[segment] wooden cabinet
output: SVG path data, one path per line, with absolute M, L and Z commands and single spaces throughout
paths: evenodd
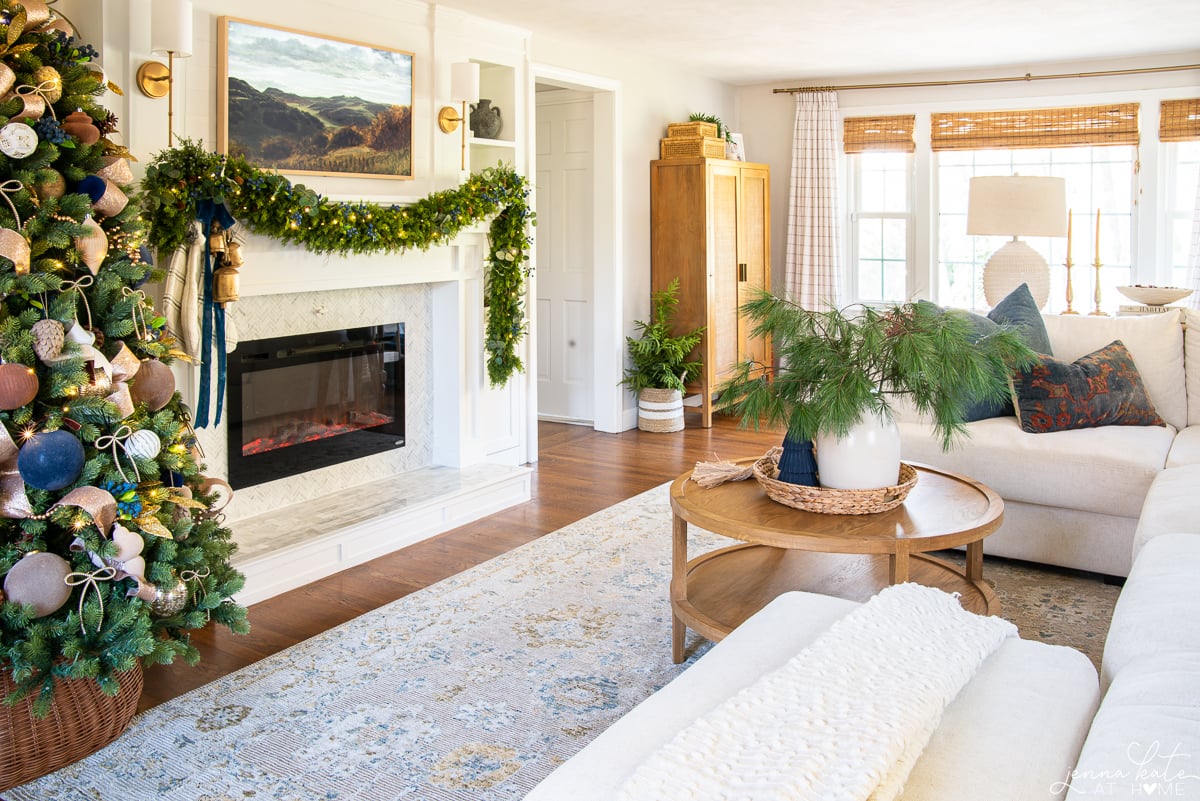
M 749 359 L 769 366 L 771 359 L 770 342 L 750 337 L 750 325 L 738 311 L 754 290 L 770 288 L 769 171 L 768 165 L 717 159 L 675 159 L 651 161 L 651 289 L 662 290 L 676 277 L 681 281 L 675 333 L 703 326 L 707 329 L 697 353 L 705 368 L 696 386 L 690 388 L 684 410 L 699 410 L 703 427 L 711 427 L 713 391 L 739 362 Z

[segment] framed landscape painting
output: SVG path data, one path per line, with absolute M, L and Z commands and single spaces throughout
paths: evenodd
M 230 17 L 219 18 L 220 70 L 218 109 L 218 151 L 243 157 L 261 167 L 288 173 L 412 179 L 412 119 L 413 53 L 297 31 Z

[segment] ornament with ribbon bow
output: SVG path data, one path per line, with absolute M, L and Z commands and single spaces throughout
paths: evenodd
M 102 626 L 104 613 L 104 604 L 103 593 L 99 586 L 99 581 L 112 581 L 116 576 L 118 571 L 108 566 L 101 566 L 96 570 L 89 572 L 72 572 L 65 577 L 64 582 L 71 587 L 82 586 L 78 607 L 81 632 L 86 634 L 86 626 L 84 622 L 84 605 L 89 589 L 94 590 L 99 604 L 100 613 L 95 630 L 98 634 Z
M 16 178 L 0 183 L 0 194 L 11 210 L 17 229 L 0 228 L 0 256 L 8 259 L 13 263 L 16 274 L 25 275 L 30 272 L 31 249 L 29 243 L 24 234 L 24 227 L 16 208 L 9 195 L 20 191 L 25 187 Z
M 12 117 L 9 121 L 36 120 L 41 119 L 48 109 L 53 119 L 57 119 L 49 98 L 56 90 L 61 98 L 62 86 L 60 77 L 57 82 L 52 79 L 43 81 L 36 85 L 23 84 L 16 87 L 10 94 L 3 98 L 4 102 L 15 96 L 21 99 L 24 104 L 22 110 Z
M 124 424 L 111 434 L 101 436 L 94 441 L 95 447 L 100 451 L 111 449 L 114 464 L 123 479 L 128 482 L 128 477 L 121 466 L 120 452 L 124 452 L 133 469 L 136 480 L 140 483 L 141 477 L 135 459 L 128 451 L 126 442 L 133 432 L 130 426 Z
M 146 601 L 153 601 L 157 592 L 157 587 L 145 579 L 146 566 L 145 559 L 141 555 L 145 543 L 141 535 L 123 526 L 119 523 L 112 525 L 111 538 L 117 549 L 117 553 L 110 557 L 104 557 L 92 551 L 87 551 L 89 559 L 99 568 L 107 567 L 115 570 L 113 579 L 118 581 L 128 578 L 134 579 L 136 586 L 131 588 L 126 592 L 128 597 L 136 596 Z M 70 547 L 72 551 L 81 552 L 87 549 L 86 543 L 77 537 Z

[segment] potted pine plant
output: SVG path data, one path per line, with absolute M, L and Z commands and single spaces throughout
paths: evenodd
M 665 289 L 652 293 L 652 321 L 634 321 L 639 337 L 626 337 L 630 363 L 621 382 L 637 395 L 639 400 L 638 428 L 645 431 L 658 432 L 672 432 L 684 429 L 682 397 L 686 384 L 699 376 L 702 362 L 689 358 L 704 334 L 702 327 L 677 336 L 673 334 L 673 321 L 678 301 L 679 278 L 675 278 Z
M 740 415 L 743 426 L 776 425 L 786 429 L 780 479 L 789 480 L 783 461 L 810 442 L 814 444 L 820 485 L 844 489 L 867 489 L 895 484 L 899 468 L 899 440 L 889 404 L 903 397 L 920 413 L 929 416 L 946 449 L 965 432 L 965 410 L 970 402 L 1003 399 L 1009 392 L 1008 376 L 1013 369 L 1028 367 L 1038 359 L 1016 330 L 1003 326 L 982 335 L 967 314 L 925 302 L 811 311 L 763 291 L 743 306 L 757 336 L 770 336 L 780 365 L 773 370 L 751 362 L 740 364 L 719 391 L 718 409 Z M 872 459 L 841 458 L 856 449 Z

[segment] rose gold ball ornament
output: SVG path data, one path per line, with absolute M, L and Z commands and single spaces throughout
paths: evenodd
M 173 373 L 168 366 L 160 361 L 152 359 L 143 362 L 136 376 L 130 383 L 131 394 L 135 403 L 145 403 L 150 411 L 159 411 L 171 400 L 175 390 L 175 381 Z
M 101 135 L 99 130 L 94 124 L 91 117 L 80 109 L 66 116 L 61 126 L 64 131 L 78 140 L 85 145 L 90 145 L 99 141 Z
M 25 275 L 30 272 L 31 264 L 31 251 L 29 243 L 23 234 L 19 231 L 8 228 L 0 228 L 0 257 L 7 259 L 13 264 L 14 272 L 18 275 Z
M 16 75 L 7 64 L 0 63 L 0 95 L 5 94 L 14 86 Z
M 45 168 L 35 172 L 34 192 L 40 201 L 44 201 L 63 197 L 66 192 L 66 181 L 62 174 L 51 168 Z
M 13 410 L 18 409 L 33 401 L 39 390 L 39 381 L 36 373 L 32 368 L 19 363 L 0 364 L 0 410 Z
M 185 582 L 178 579 L 169 588 L 157 587 L 154 599 L 151 603 L 152 614 L 157 617 L 169 617 L 182 611 L 188 601 L 188 590 Z
M 31 331 L 33 338 L 33 348 L 36 355 L 43 363 L 49 363 L 55 360 L 61 355 L 65 341 L 65 330 L 63 324 L 55 319 L 42 319 L 33 324 Z
M 69 563 L 59 555 L 42 552 L 31 552 L 24 555 L 9 571 L 4 580 L 3 590 L 8 601 L 20 604 L 33 604 L 35 617 L 42 617 L 52 614 L 64 605 L 71 594 L 71 587 L 64 581 L 71 570 Z
M 61 99 L 63 92 L 63 86 L 61 74 L 54 67 L 47 65 L 34 70 L 32 83 L 48 103 L 56 103 Z
M 128 453 L 134 456 L 147 459 L 154 459 L 161 452 L 161 440 L 155 432 L 147 429 L 141 429 L 132 432 L 125 442 L 125 448 Z

